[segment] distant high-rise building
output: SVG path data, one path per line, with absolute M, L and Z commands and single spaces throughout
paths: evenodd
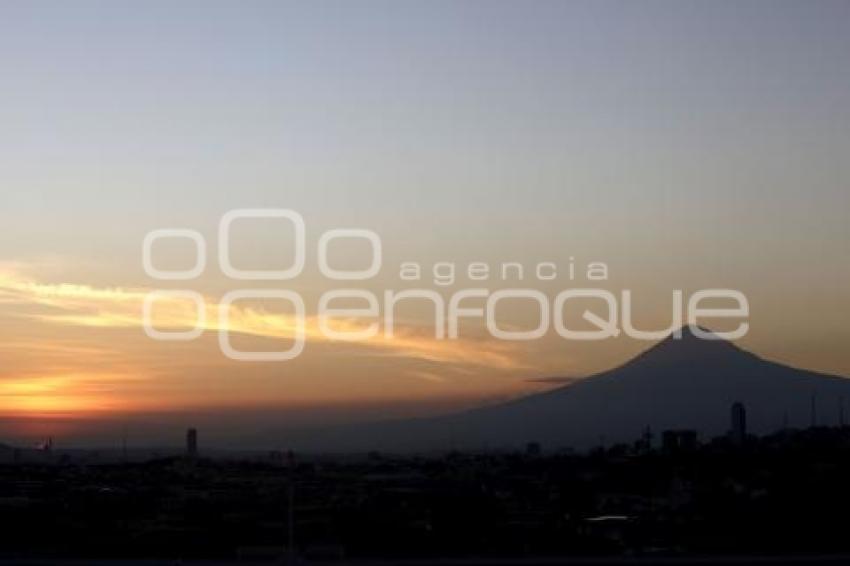
M 738 401 L 731 406 L 731 427 L 730 436 L 733 442 L 737 445 L 742 445 L 746 439 L 747 433 L 746 410 L 743 404 Z
M 198 452 L 198 443 L 197 430 L 194 428 L 188 428 L 186 436 L 186 450 L 187 456 L 193 458 L 197 456 Z

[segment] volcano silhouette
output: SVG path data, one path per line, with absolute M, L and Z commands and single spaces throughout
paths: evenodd
M 843 378 L 793 368 L 765 360 L 727 341 L 700 339 L 685 326 L 679 339 L 674 334 L 621 366 L 558 388 L 505 403 L 440 417 L 372 423 L 314 435 L 312 440 L 326 447 L 354 449 L 380 449 L 405 451 L 520 447 L 533 440 L 550 447 L 588 448 L 601 443 L 628 442 L 635 441 L 648 426 L 656 433 L 669 429 L 693 429 L 704 439 L 727 433 L 730 426 L 730 406 L 741 401 L 747 409 L 750 431 L 757 434 L 769 433 L 787 426 L 800 428 L 810 426 L 813 420 L 820 425 L 836 425 L 842 417 L 844 400 L 850 401 L 850 380 Z

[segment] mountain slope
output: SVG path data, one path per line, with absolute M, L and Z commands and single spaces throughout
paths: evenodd
M 408 451 L 412 450 L 514 447 L 536 440 L 550 447 L 569 446 L 585 448 L 604 442 L 634 441 L 648 425 L 656 432 L 676 428 L 696 429 L 704 439 L 728 431 L 731 404 L 739 400 L 746 405 L 750 430 L 756 433 L 767 433 L 781 428 L 786 420 L 790 426 L 802 427 L 810 424 L 812 398 L 816 400 L 818 424 L 837 424 L 839 409 L 845 398 L 850 402 L 850 380 L 789 367 L 762 359 L 726 341 L 697 339 L 686 328 L 681 339 L 667 338 L 622 366 L 566 386 L 506 403 L 442 417 L 374 423 L 311 434 L 304 447 L 356 450 L 375 449 Z

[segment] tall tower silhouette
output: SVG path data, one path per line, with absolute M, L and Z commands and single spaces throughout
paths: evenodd
M 195 458 L 198 453 L 198 441 L 197 430 L 194 428 L 188 428 L 186 435 L 186 455 L 190 458 Z
M 744 405 L 740 402 L 735 402 L 731 408 L 731 424 L 730 437 L 733 443 L 738 446 L 743 445 L 746 438 L 747 433 L 746 410 Z

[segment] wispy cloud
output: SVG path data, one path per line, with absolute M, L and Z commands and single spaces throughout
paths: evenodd
M 25 312 L 18 315 L 53 325 L 72 327 L 115 328 L 141 328 L 143 302 L 149 290 L 142 288 L 102 287 L 65 283 L 43 283 L 24 276 L 16 269 L 0 269 L 0 303 L 43 307 L 37 312 Z M 462 366 L 475 366 L 496 369 L 517 369 L 525 367 L 516 344 L 490 339 L 465 338 L 453 340 L 435 339 L 433 328 L 411 325 L 397 325 L 391 338 L 381 333 L 365 340 L 353 342 L 331 340 L 321 331 L 317 316 L 308 316 L 305 321 L 306 342 L 339 343 L 369 350 L 376 354 L 398 356 Z M 271 312 L 259 306 L 240 306 L 235 304 L 230 306 L 227 330 L 232 333 L 263 338 L 292 339 L 298 323 L 292 315 Z M 188 300 L 166 296 L 158 298 L 152 319 L 158 329 L 184 329 L 194 327 L 197 319 L 194 304 Z M 207 297 L 204 330 L 220 331 L 217 301 Z M 361 323 L 352 319 L 335 319 L 332 324 L 337 331 L 354 331 L 362 328 Z
M 571 384 L 582 380 L 584 378 L 578 377 L 550 376 L 552 377 L 544 377 L 530 378 L 525 380 L 526 383 L 530 383 L 546 385 L 562 385 Z
M 3 378 L 0 382 L 0 406 L 5 414 L 24 414 L 30 417 L 59 416 L 67 413 L 115 411 L 122 408 L 128 403 L 120 396 L 111 394 L 116 383 L 127 383 L 127 381 L 141 379 L 139 375 L 109 372 L 88 371 L 50 374 L 27 374 Z

